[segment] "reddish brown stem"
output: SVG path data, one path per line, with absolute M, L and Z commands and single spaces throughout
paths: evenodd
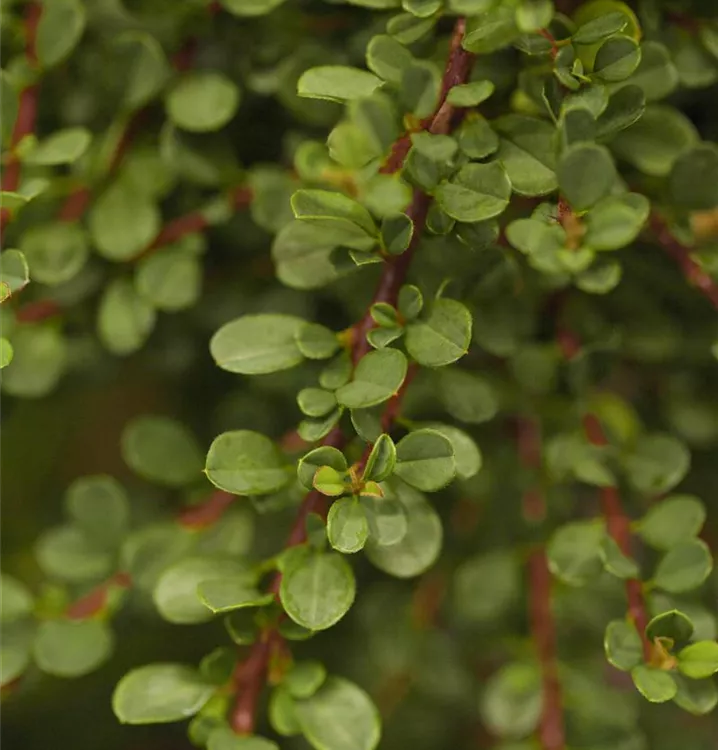
M 516 438 L 520 462 L 526 468 L 535 473 L 541 468 L 542 445 L 541 428 L 537 419 L 526 417 L 520 417 L 517 424 Z M 542 488 L 535 483 L 524 491 L 522 499 L 522 509 L 524 518 L 528 521 L 535 522 L 542 521 L 546 515 L 546 503 Z
M 59 303 L 51 299 L 46 299 L 28 303 L 17 309 L 15 316 L 16 322 L 21 323 L 35 323 L 52 318 L 62 313 L 63 309 Z
M 691 250 L 678 241 L 672 234 L 666 223 L 656 212 L 652 212 L 649 221 L 650 227 L 656 240 L 663 250 L 675 260 L 688 283 L 696 287 L 710 302 L 717 311 L 718 309 L 718 283 L 691 257 Z
M 18 112 L 11 136 L 10 145 L 10 157 L 4 166 L 1 184 L 2 191 L 13 192 L 17 191 L 20 183 L 21 169 L 21 162 L 17 155 L 14 151 L 23 139 L 34 132 L 36 122 L 39 86 L 34 84 L 24 89 L 20 94 L 18 106 Z M 26 39 L 25 52 L 29 65 L 33 68 L 37 64 L 36 47 L 36 39 L 37 29 L 42 11 L 42 6 L 33 2 L 27 6 L 24 25 Z M 0 243 L 12 215 L 9 209 L 0 208 Z
M 630 520 L 623 509 L 619 492 L 616 487 L 603 487 L 600 494 L 602 512 L 610 535 L 614 540 L 623 554 L 631 557 L 631 539 Z M 629 616 L 634 623 L 642 641 L 644 657 L 647 662 L 652 658 L 652 646 L 645 632 L 649 619 L 644 599 L 641 581 L 637 579 L 627 579 L 625 584 Z M 583 420 L 584 433 L 591 444 L 598 446 L 608 446 L 608 439 L 598 418 L 593 414 L 587 414 Z
M 554 60 L 557 56 L 559 51 L 559 47 L 555 38 L 551 32 L 547 29 L 543 28 L 538 30 L 538 34 L 539 34 L 550 42 L 551 46 L 551 55 Z
M 350 354 L 354 367 L 371 348 L 365 336 L 375 325 L 370 312 L 373 303 L 384 302 L 395 305 L 400 287 L 405 281 L 414 253 L 423 233 L 425 221 L 431 199 L 416 189 L 406 212 L 413 222 L 414 230 L 409 248 L 400 255 L 386 260 L 381 277 L 371 302 L 360 322 L 354 328 Z M 266 677 L 270 649 L 262 639 L 254 645 L 247 660 L 238 667 L 238 673 L 242 675 L 234 706 L 231 712 L 231 724 L 236 733 L 245 734 L 253 731 L 257 701 Z M 448 134 L 452 124 L 454 109 L 445 102 L 447 92 L 451 87 L 468 79 L 474 56 L 461 47 L 466 21 L 462 17 L 455 23 L 449 57 L 443 79 L 439 104 L 426 129 L 435 134 Z M 299 509 L 285 546 L 290 548 L 306 541 L 306 519 L 313 511 L 325 516 L 329 505 L 327 498 L 314 490 L 306 495 Z M 386 404 L 381 427 L 387 432 L 395 418 L 405 390 L 405 386 Z M 342 449 L 347 441 L 340 428 L 336 427 L 322 440 L 321 445 Z M 281 583 L 281 573 L 277 570 L 269 585 L 269 590 L 277 596 Z M 392 171 L 398 171 L 404 162 L 402 157 Z M 275 631 L 270 630 L 269 634 L 279 638 Z
M 542 709 L 538 732 L 542 750 L 565 750 L 565 736 L 561 688 L 558 676 L 557 640 L 553 615 L 551 607 L 551 587 L 552 581 L 545 552 L 541 550 L 533 552 L 529 560 L 530 604 L 530 616 L 532 636 L 538 653 L 542 676 Z
M 129 588 L 132 583 L 129 573 L 119 572 L 95 588 L 69 606 L 66 612 L 66 616 L 70 619 L 79 620 L 89 618 L 100 612 L 105 606 L 110 589 L 114 587 L 121 588 Z
M 211 494 L 207 500 L 197 505 L 183 510 L 178 517 L 178 523 L 183 527 L 196 530 L 204 528 L 212 525 L 218 521 L 236 498 L 236 496 L 221 490 L 217 490 Z

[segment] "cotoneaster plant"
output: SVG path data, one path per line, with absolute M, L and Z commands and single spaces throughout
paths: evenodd
M 111 708 L 124 724 L 186 722 L 190 742 L 206 750 L 498 748 L 502 750 L 708 750 L 716 740 L 717 588 L 713 565 L 718 435 L 718 7 L 709 2 L 496 0 L 57 0 L 3 2 L 2 356 L 5 420 L 11 429 L 23 398 L 55 404 L 99 381 L 108 389 L 139 373 L 153 392 L 177 394 L 166 408 L 128 412 L 117 448 L 129 471 L 81 474 L 45 501 L 65 516 L 36 541 L 33 566 L 11 554 L 2 577 L 2 683 L 9 706 L 33 701 L 39 674 L 75 679 L 103 667 L 157 617 L 176 625 L 172 654 L 181 653 L 190 626 L 206 623 L 203 658 L 167 659 L 169 637 L 155 642 L 157 658 L 136 662 L 114 688 Z

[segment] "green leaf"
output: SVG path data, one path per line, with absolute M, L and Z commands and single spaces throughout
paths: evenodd
M 303 320 L 295 316 L 280 314 L 255 314 L 247 315 L 225 324 L 215 333 L 210 341 L 210 353 L 219 367 L 230 372 L 252 375 L 269 373 L 289 369 L 300 363 L 304 359 L 296 341 L 296 336 L 304 324 Z
M 89 146 L 93 136 L 86 128 L 76 127 L 58 131 L 40 141 L 22 160 L 27 163 L 34 165 L 53 166 L 63 164 L 70 164 L 80 158 Z
M 249 607 L 261 607 L 271 603 L 275 596 L 271 593 L 262 593 L 250 582 L 246 574 L 241 576 L 212 579 L 208 580 L 204 579 L 200 581 L 197 587 L 197 593 L 203 604 L 214 613 L 221 613 Z
M 463 167 L 450 180 L 439 185 L 435 192 L 435 198 L 444 212 L 456 220 L 469 223 L 483 221 L 501 214 L 507 207 L 511 191 L 511 183 L 506 172 L 500 163 L 495 161 L 485 164 L 469 164 Z
M 364 468 L 363 479 L 380 482 L 388 478 L 394 470 L 397 456 L 396 447 L 390 436 L 386 434 L 382 434 L 375 441 Z
M 43 534 L 36 544 L 35 553 L 39 566 L 47 576 L 75 583 L 96 580 L 109 574 L 114 558 L 107 550 L 100 550 L 92 546 L 81 530 L 74 526 L 67 525 L 53 528 Z
M 678 593 L 691 590 L 700 587 L 711 572 L 713 564 L 710 550 L 703 541 L 695 539 L 690 541 L 680 543 L 672 547 L 664 556 L 658 564 L 653 581 L 655 586 L 671 593 Z
M 5 301 L 8 296 L 21 290 L 29 283 L 29 270 L 27 261 L 23 253 L 15 249 L 5 249 L 0 256 L 0 282 L 3 286 L 1 301 Z
M 639 66 L 627 82 L 639 86 L 643 91 L 648 102 L 660 100 L 672 93 L 678 85 L 678 73 L 667 48 L 658 41 L 644 41 L 641 45 L 641 60 Z
M 680 707 L 693 715 L 700 716 L 710 713 L 718 703 L 718 690 L 713 679 L 695 680 L 689 679 L 677 674 L 673 676 L 677 686 L 677 691 L 673 701 Z
M 145 194 L 120 180 L 116 180 L 99 198 L 90 210 L 88 223 L 91 237 L 99 253 L 108 260 L 119 262 L 133 259 L 147 247 L 159 232 L 161 225 L 161 216 L 156 206 Z
M 545 195 L 555 190 L 557 186 L 555 149 L 554 142 L 554 129 L 549 122 L 533 117 L 516 114 L 510 114 L 497 119 L 492 124 L 501 137 L 497 159 L 503 165 L 510 180 L 513 191 L 521 195 L 532 196 Z
M 215 686 L 202 679 L 196 669 L 181 664 L 155 663 L 135 669 L 127 673 L 116 686 L 112 698 L 112 709 L 121 723 L 134 724 L 166 723 L 183 720 L 196 714 L 207 702 L 215 690 Z
M 327 520 L 327 533 L 329 542 L 333 548 L 345 554 L 349 554 L 357 552 L 363 548 L 368 537 L 369 529 L 366 514 L 362 505 L 357 498 L 344 497 L 334 502 L 330 508 Z
M 400 314 L 407 320 L 413 320 L 418 317 L 423 307 L 423 297 L 421 291 L 415 285 L 403 285 L 399 291 L 397 307 Z
M 521 738 L 529 735 L 537 726 L 540 716 L 542 701 L 541 684 L 538 668 L 531 664 L 516 662 L 504 666 L 488 680 L 481 700 L 480 709 L 483 721 L 492 733 L 503 738 Z
M 305 189 L 296 191 L 292 196 L 291 204 L 295 217 L 312 225 L 330 232 L 332 237 L 336 237 L 337 242 L 361 250 L 369 250 L 376 241 L 377 230 L 373 219 L 367 209 L 351 198 L 340 193 L 324 190 Z
M 196 71 L 184 75 L 166 96 L 166 108 L 169 119 L 179 128 L 192 132 L 208 132 L 217 130 L 225 126 L 234 116 L 240 104 L 240 89 L 231 79 L 220 73 L 213 71 Z
M 326 553 L 313 552 L 303 556 L 288 569 L 284 571 L 279 592 L 282 605 L 291 619 L 298 624 L 311 630 L 322 630 L 333 626 L 344 616 L 351 606 L 355 598 L 356 586 L 353 572 L 350 566 L 342 556 L 334 553 Z
M 269 14 L 287 0 L 220 0 L 222 6 L 232 14 L 242 17 L 254 17 Z
M 453 426 L 437 423 L 430 423 L 425 426 L 444 435 L 452 444 L 456 466 L 456 474 L 458 478 L 466 480 L 478 473 L 482 464 L 482 455 L 474 440 L 465 432 Z
M 128 355 L 140 349 L 152 332 L 156 321 L 156 313 L 152 306 L 139 296 L 128 279 L 117 278 L 106 287 L 100 302 L 97 320 L 97 331 L 102 344 L 112 353 L 119 356 Z
M 348 489 L 346 485 L 344 472 L 339 472 L 330 466 L 322 466 L 317 471 L 313 479 L 313 488 L 325 495 L 334 497 L 344 494 Z
M 340 344 L 336 334 L 329 329 L 321 325 L 313 323 L 307 323 L 299 327 L 295 335 L 297 345 L 301 353 L 306 357 L 310 359 L 326 359 L 332 356 L 339 349 Z M 327 388 L 333 387 L 321 382 L 322 387 Z
M 453 137 L 445 135 L 434 135 L 427 132 L 411 133 L 411 141 L 413 146 L 421 155 L 438 164 L 451 161 L 458 150 L 458 145 L 456 141 Z
M 625 80 L 634 72 L 640 63 L 641 55 L 641 50 L 637 42 L 629 36 L 616 35 L 608 39 L 599 47 L 594 60 L 594 75 L 605 82 L 613 82 Z
M 160 93 L 170 77 L 171 70 L 161 45 L 156 38 L 147 33 L 138 31 L 129 31 L 120 35 L 116 40 L 123 54 L 127 56 L 127 68 L 128 72 L 126 76 L 123 97 L 123 103 L 130 112 L 146 105 Z
M 311 68 L 303 73 L 297 83 L 297 93 L 301 97 L 341 102 L 366 97 L 382 85 L 383 81 L 372 73 L 357 68 L 335 65 L 328 65 Z
M 308 416 L 313 417 L 321 417 L 326 415 L 336 407 L 336 398 L 332 392 L 316 388 L 305 388 L 300 391 L 297 396 L 297 402 L 301 411 Z
M 31 659 L 31 646 L 33 633 L 26 629 L 10 629 L 5 627 L 3 631 L 3 638 L 0 647 L 0 685 L 7 686 L 22 675 L 29 666 Z
M 499 620 L 518 601 L 521 594 L 521 568 L 516 555 L 506 549 L 473 556 L 461 562 L 453 577 L 454 590 L 453 603 L 458 616 L 462 622 L 481 624 Z
M 548 564 L 551 571 L 557 578 L 572 586 L 581 586 L 599 575 L 602 569 L 601 550 L 606 531 L 602 524 L 591 521 L 578 521 L 562 525 L 552 536 L 547 547 Z
M 331 431 L 338 422 L 344 409 L 338 408 L 329 413 L 328 415 L 319 419 L 311 419 L 303 420 L 299 425 L 297 430 L 300 437 L 306 442 L 312 443 L 322 439 Z
M 613 620 L 607 626 L 604 638 L 604 648 L 607 660 L 616 668 L 623 671 L 629 671 L 641 663 L 643 656 L 642 641 L 633 623 L 625 620 Z
M 364 494 L 359 498 L 365 513 L 372 542 L 381 546 L 387 546 L 396 544 L 402 540 L 408 530 L 407 514 L 403 505 L 395 497 L 375 497 Z
M 213 730 L 209 736 L 206 746 L 208 750 L 280 750 L 279 745 L 268 739 L 256 735 L 248 736 L 239 736 L 232 731 L 229 727 L 221 726 Z M 251 0 L 251 2 L 258 2 L 261 0 Z
M 444 435 L 437 431 L 429 429 L 419 429 L 401 439 L 396 447 L 396 464 L 393 472 L 408 484 L 423 491 L 437 491 L 452 481 L 456 473 L 456 466 L 452 444 Z
M 678 157 L 697 143 L 699 138 L 696 128 L 688 118 L 676 109 L 667 105 L 652 104 L 647 107 L 642 117 L 634 124 L 617 134 L 611 142 L 611 148 L 618 156 L 647 175 L 659 177 L 668 175 Z
M 205 557 L 187 557 L 166 568 L 157 581 L 152 594 L 154 603 L 163 619 L 176 624 L 191 624 L 205 622 L 211 619 L 213 615 L 198 594 L 198 587 L 204 582 L 247 575 L 244 566 L 234 560 Z
M 209 480 L 216 486 L 233 494 L 252 495 L 270 494 L 280 489 L 290 481 L 291 473 L 282 456 L 273 442 L 262 434 L 247 430 L 238 430 L 221 434 L 212 443 L 207 454 L 205 472 Z
M 444 0 L 402 0 L 402 7 L 407 11 L 413 15 L 421 18 L 431 16 L 441 9 Z
M 689 210 L 710 210 L 718 207 L 718 147 L 709 143 L 699 145 L 680 155 L 674 163 L 669 178 L 669 190 L 673 201 L 676 206 Z
M 169 487 L 181 487 L 200 478 L 202 469 L 202 454 L 200 448 L 191 432 L 183 424 L 164 416 L 145 415 L 136 417 L 127 424 L 122 433 L 121 440 L 122 458 L 135 473 L 149 481 Z
M 372 37 L 367 47 L 366 54 L 367 67 L 381 79 L 395 86 L 400 86 L 404 71 L 413 61 L 413 57 L 410 51 L 393 37 L 385 34 Z
M 305 489 L 310 490 L 313 488 L 314 478 L 319 468 L 323 466 L 328 466 L 339 472 L 343 473 L 347 471 L 347 464 L 346 459 L 342 453 L 338 449 L 328 446 L 321 446 L 311 451 L 303 456 L 298 463 L 297 470 L 299 480 Z
M 49 224 L 43 224 L 29 228 L 22 236 L 21 247 L 30 268 L 30 275 L 34 281 L 52 286 L 64 283 L 75 277 L 84 268 L 89 256 L 89 251 L 86 234 L 79 225 L 62 222 L 54 222 Z
M 601 549 L 601 555 L 605 569 L 610 573 L 615 576 L 622 579 L 637 579 L 639 576 L 639 569 L 637 563 L 632 559 L 624 554 L 615 540 L 610 536 L 605 536 Z
M 575 210 L 582 211 L 591 207 L 612 190 L 617 177 L 614 163 L 610 153 L 605 147 L 594 144 L 581 143 L 570 147 L 565 151 L 559 163 L 557 171 L 559 187 Z
M 337 278 L 338 274 L 330 259 L 331 254 L 335 246 L 333 242 L 327 240 L 321 229 L 299 220 L 295 220 L 283 226 L 274 239 L 271 252 L 276 269 L 278 279 L 287 286 L 301 290 L 320 288 Z
M 409 246 L 413 235 L 414 227 L 413 223 L 409 217 L 404 214 L 396 214 L 385 217 L 382 221 L 381 228 L 381 240 L 383 248 L 391 255 L 399 255 L 405 251 Z
M 553 0 L 521 0 L 515 12 L 516 23 L 519 29 L 524 32 L 531 32 L 536 31 L 544 27 L 548 27 L 552 20 L 555 12 L 553 2 Z
M 634 667 L 631 671 L 631 676 L 635 685 L 638 690 L 649 702 L 656 703 L 662 703 L 672 699 L 676 695 L 677 687 L 672 675 L 667 672 L 641 664 Z
M 53 390 L 63 373 L 67 362 L 67 344 L 61 332 L 54 326 L 33 325 L 20 328 L 13 332 L 12 338 L 13 356 L 12 367 L 3 372 L 2 383 L 3 391 L 10 395 L 25 398 L 36 398 L 44 396 Z
M 637 529 L 640 536 L 649 544 L 657 549 L 667 550 L 682 542 L 690 540 L 697 535 L 705 522 L 706 516 L 705 508 L 699 499 L 689 495 L 677 495 L 665 499 L 652 506 L 647 513 L 640 521 Z
M 352 409 L 365 408 L 377 405 L 387 400 L 397 392 L 402 384 L 406 375 L 408 364 L 405 355 L 396 349 L 381 349 L 369 353 L 362 358 L 356 367 L 352 381 L 340 387 L 336 392 L 337 401 L 342 405 Z
M 412 44 L 422 38 L 433 28 L 437 21 L 437 17 L 431 18 L 420 18 L 407 13 L 401 13 L 391 18 L 387 23 L 386 28 L 387 32 L 403 44 Z
M 160 311 L 174 312 L 194 306 L 199 298 L 201 291 L 202 273 L 200 261 L 196 256 L 182 250 L 165 249 L 141 261 L 136 271 L 135 286 L 138 294 Z
M 25 618 L 32 613 L 34 605 L 34 600 L 32 594 L 20 581 L 9 575 L 2 573 L 0 576 L 0 622 L 4 623 L 8 623 Z
M 583 239 L 585 244 L 595 250 L 615 250 L 631 244 L 638 236 L 648 218 L 650 207 L 648 199 L 641 195 L 634 193 L 628 193 L 618 196 L 609 196 L 599 201 L 585 216 L 586 233 Z
M 629 481 L 640 492 L 648 494 L 660 494 L 670 490 L 682 481 L 690 468 L 690 453 L 683 443 L 672 436 L 665 434 L 653 434 L 640 437 L 632 453 L 625 457 L 624 462 Z
M 269 722 L 273 729 L 279 734 L 283 736 L 293 736 L 301 734 L 301 730 L 296 715 L 294 700 L 287 690 L 280 685 L 272 691 L 269 702 L 268 711 L 268 716 Z M 284 619 L 281 624 L 289 624 L 298 628 L 292 621 Z
M 467 19 L 466 29 L 462 43 L 463 48 L 476 54 L 487 54 L 507 46 L 518 36 L 519 32 L 515 22 L 515 9 L 511 7 L 501 5 L 490 10 L 474 15 Z
M 38 61 L 43 68 L 49 68 L 59 63 L 67 57 L 78 43 L 84 31 L 86 22 L 86 14 L 82 3 L 78 0 L 54 0 L 44 3 L 37 28 L 35 46 Z
M 450 415 L 462 422 L 477 424 L 491 420 L 498 413 L 499 405 L 496 393 L 491 385 L 479 375 L 471 372 L 455 369 L 442 371 L 439 383 L 439 396 Z
M 13 356 L 13 348 L 11 344 L 8 340 L 4 338 L 0 338 L 0 369 L 7 367 L 12 362 Z
M 586 45 L 591 45 L 603 39 L 623 30 L 627 24 L 629 19 L 624 13 L 618 11 L 616 12 L 609 12 L 582 24 L 572 36 L 572 41 L 575 44 Z
M 326 667 L 318 661 L 303 661 L 301 662 L 295 662 L 285 675 L 282 681 L 282 685 L 289 693 L 294 698 L 298 699 L 309 698 L 317 692 L 325 681 L 327 677 Z
M 596 121 L 596 134 L 600 139 L 605 140 L 612 138 L 615 134 L 637 122 L 644 114 L 646 103 L 645 92 L 638 86 L 631 84 L 622 87 L 612 94 L 606 107 Z
M 330 677 L 312 697 L 295 701 L 296 718 L 306 739 L 315 750 L 375 750 L 379 743 L 381 733 L 379 712 L 365 692 L 349 681 L 338 677 Z
M 96 619 L 76 620 L 52 620 L 41 623 L 37 631 L 33 645 L 33 655 L 35 662 L 42 671 L 55 676 L 69 678 L 82 676 L 96 669 L 109 658 L 114 646 L 114 637 L 107 624 Z
M 78 478 L 66 489 L 65 504 L 68 515 L 77 526 L 82 529 L 89 539 L 103 547 L 111 547 L 117 545 L 127 533 L 130 520 L 130 509 L 128 497 L 122 485 L 113 477 L 105 475 L 93 475 Z
M 412 322 L 407 326 L 406 339 L 406 347 L 409 354 L 421 365 L 429 367 L 441 367 L 456 361 L 467 353 L 471 339 L 472 317 L 470 312 L 463 304 L 451 299 L 439 298 L 432 304 L 428 315 L 423 319 Z
M 404 508 L 407 523 L 406 532 L 394 543 L 381 543 L 388 540 L 381 537 L 374 538 L 374 529 L 365 547 L 368 559 L 379 569 L 398 578 L 408 578 L 418 576 L 432 566 L 441 551 L 443 536 L 441 519 L 423 494 L 402 483 L 393 486 L 397 499 Z M 382 510 L 385 500 L 377 500 L 371 505 L 378 511 Z M 391 523 L 398 537 L 401 530 L 401 524 Z M 396 514 L 391 514 L 390 518 L 396 518 Z M 370 516 L 370 528 L 372 520 Z
M 487 80 L 482 80 L 469 83 L 456 85 L 451 88 L 447 95 L 447 102 L 451 105 L 457 107 L 473 107 L 477 106 L 490 97 L 493 93 L 495 89 L 494 82 Z
M 499 147 L 499 137 L 489 123 L 477 113 L 469 112 L 456 132 L 456 139 L 462 152 L 472 159 L 482 159 L 494 153 Z M 499 157 L 511 179 L 509 160 Z
M 651 642 L 658 638 L 670 638 L 674 643 L 678 643 L 688 641 L 693 634 L 694 628 L 693 624 L 687 615 L 675 609 L 661 613 L 651 619 L 646 627 L 646 635 Z

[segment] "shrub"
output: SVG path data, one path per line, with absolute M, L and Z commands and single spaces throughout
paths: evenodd
M 111 697 L 116 720 L 129 725 L 186 721 L 190 742 L 210 750 L 371 750 L 380 747 L 625 750 L 710 747 L 716 724 L 706 717 L 717 704 L 716 580 L 709 543 L 717 528 L 703 503 L 716 484 L 718 325 L 718 16 L 709 3 L 528 0 L 103 0 L 8 1 L 3 5 L 3 155 L 2 355 L 8 487 L 43 486 L 43 529 L 29 565 L 24 545 L 11 543 L 2 578 L 2 681 L 14 707 L 34 700 L 45 675 L 72 679 L 109 666 L 114 653 L 128 668 Z M 37 462 L 53 428 L 90 455 L 59 470 L 58 450 Z M 25 539 L 16 501 L 6 498 L 5 529 Z M 38 399 L 53 423 L 33 417 L 25 400 Z

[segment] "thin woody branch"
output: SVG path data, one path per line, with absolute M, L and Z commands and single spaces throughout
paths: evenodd
M 691 257 L 691 250 L 674 237 L 665 221 L 656 212 L 652 212 L 649 221 L 649 225 L 655 239 L 663 249 L 678 265 L 687 281 L 698 289 L 710 302 L 717 311 L 718 309 L 718 283 Z
M 406 212 L 415 228 L 407 251 L 396 257 L 387 258 L 373 297 L 364 315 L 353 331 L 350 354 L 354 367 L 371 349 L 366 334 L 376 325 L 370 313 L 372 305 L 379 302 L 396 305 L 399 291 L 406 279 L 414 254 L 422 236 L 431 198 L 417 189 Z M 447 134 L 451 129 L 456 109 L 445 101 L 451 86 L 467 82 L 475 56 L 464 50 L 461 44 L 465 30 L 465 19 L 459 18 L 454 26 L 447 65 L 443 76 L 439 102 L 432 117 L 427 119 L 425 129 L 432 134 Z M 240 682 L 234 705 L 230 713 L 230 724 L 237 734 L 251 733 L 254 728 L 256 702 L 266 677 L 268 664 L 272 653 L 271 640 L 264 638 L 255 644 L 244 664 L 250 664 L 248 677 Z M 309 514 L 315 512 L 325 515 L 328 508 L 328 499 L 314 489 L 304 497 L 285 545 L 290 548 L 306 541 L 306 520 Z M 390 167 L 380 170 L 386 173 L 396 172 L 401 168 L 411 144 L 409 135 L 404 135 L 391 150 Z M 397 414 L 409 379 L 408 374 L 403 387 L 386 405 L 382 419 L 382 427 L 386 432 L 390 429 Z M 336 426 L 321 442 L 321 446 L 329 446 L 341 449 L 345 447 L 347 440 L 340 428 Z M 282 574 L 277 570 L 269 585 L 269 590 L 278 596 Z

